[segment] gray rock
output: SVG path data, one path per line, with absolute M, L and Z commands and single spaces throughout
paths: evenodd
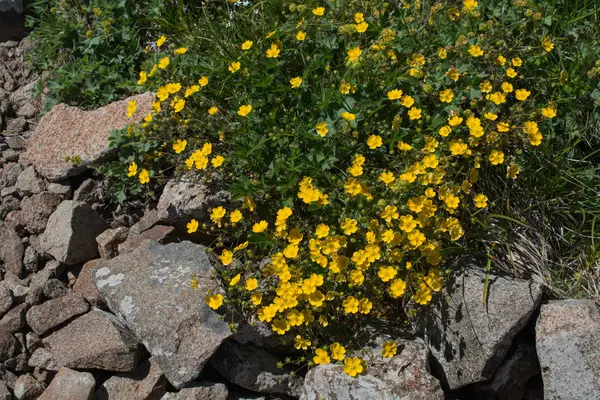
M 96 400 L 159 400 L 166 392 L 167 381 L 158 365 L 151 359 L 141 364 L 134 373 L 120 374 L 109 378 L 96 392 Z
M 163 245 L 148 240 L 144 245 L 131 252 L 106 261 L 101 268 L 97 269 L 94 277 L 96 286 L 112 311 L 123 319 L 127 325 L 144 344 L 174 387 L 179 388 L 197 377 L 205 364 L 224 339 L 230 335 L 229 327 L 204 301 L 205 293 L 218 287 L 212 278 L 214 270 L 203 247 L 189 242 L 175 244 Z M 197 292 L 190 286 L 190 279 L 194 273 L 199 279 L 199 286 Z
M 6 329 L 0 327 L 0 362 L 3 362 L 9 359 L 18 355 L 20 350 L 20 344 L 18 340 Z
M 148 240 L 156 241 L 161 244 L 166 244 L 172 242 L 176 239 L 175 228 L 169 226 L 157 225 L 145 231 L 138 235 L 129 235 L 126 241 L 118 245 L 118 254 L 124 254 L 130 252 L 139 247 Z
M 287 371 L 277 367 L 278 359 L 266 351 L 251 345 L 243 345 L 231 340 L 224 341 L 219 349 L 211 359 L 211 365 L 225 378 L 229 381 L 246 389 L 261 393 L 278 393 L 298 397 L 302 386 L 301 378 L 293 376 Z
M 9 136 L 11 137 L 6 137 L 6 142 L 11 149 L 19 151 L 24 150 L 26 146 L 26 143 L 24 139 L 19 136 Z
M 544 391 L 544 399 L 549 400 L 578 399 L 597 399 L 600 392 L 600 350 L 597 345 L 600 341 L 600 316 L 593 300 L 576 300 L 551 301 L 547 304 L 542 305 L 536 326 L 536 348 L 542 372 Z
M 140 356 L 140 344 L 130 331 L 117 318 L 110 314 L 99 310 L 93 310 L 74 320 L 64 327 L 43 339 L 44 346 L 53 355 L 51 360 L 56 366 L 77 369 L 100 369 L 110 371 L 118 371 L 122 372 L 135 370 L 139 362 Z
M 0 400 L 12 400 L 12 396 L 6 384 L 2 381 L 0 381 Z
M 98 251 L 95 239 L 99 234 L 108 228 L 108 224 L 86 203 L 67 200 L 61 203 L 53 214 L 49 218 L 46 230 L 41 237 L 41 245 L 45 252 L 51 255 L 57 260 L 65 264 L 70 265 L 85 262 L 98 256 Z
M 118 245 L 126 240 L 129 232 L 128 228 L 120 227 L 121 228 L 109 229 L 101 234 L 95 239 L 98 244 L 98 249 L 101 259 L 110 259 L 118 256 Z
M 27 130 L 28 126 L 27 120 L 23 117 L 17 117 L 19 118 L 10 119 L 7 124 L 6 127 L 6 133 L 11 135 L 18 134 Z
M 157 210 L 146 210 L 142 218 L 130 228 L 129 233 L 130 235 L 135 236 L 139 235 L 143 232 L 153 227 L 161 221 L 161 216 Z
M 49 266 L 47 265 L 41 270 L 36 273 L 31 275 L 31 282 L 29 290 L 27 295 L 26 302 L 31 305 L 35 304 L 39 304 L 42 300 L 43 296 L 44 288 L 49 279 L 56 277 L 57 268 L 61 268 L 55 264 Z
M 33 234 L 40 234 L 45 230 L 49 218 L 61 203 L 61 198 L 59 195 L 49 192 L 42 192 L 23 200 L 21 204 L 21 217 L 29 232 Z
M 25 353 L 21 353 L 15 357 L 9 359 L 4 362 L 4 365 L 10 370 L 19 373 L 31 372 L 32 368 L 28 364 L 29 355 Z
M 102 196 L 102 191 L 100 187 L 100 182 L 90 178 L 88 178 L 76 189 L 74 193 L 73 200 L 78 201 L 83 201 L 91 205 L 101 200 Z
M 11 228 L 0 225 L 0 258 L 4 263 L 6 270 L 19 277 L 22 277 L 23 263 L 23 257 L 25 249 L 18 234 Z
M 33 273 L 38 271 L 39 264 L 40 260 L 40 255 L 32 246 L 28 246 L 25 250 L 23 260 L 23 265 L 27 273 Z
M 493 275 L 489 275 L 489 285 L 485 305 L 483 300 L 485 273 L 474 266 L 457 275 L 453 282 L 449 282 L 440 301 L 432 304 L 418 314 L 414 322 L 417 330 L 424 336 L 429 347 L 442 369 L 449 387 L 453 390 L 474 383 L 490 379 L 509 349 L 515 336 L 526 324 L 541 300 L 542 289 L 539 284 L 523 280 Z
M 440 383 L 429 373 L 427 348 L 421 340 L 412 341 L 399 339 L 395 340 L 397 347 L 397 353 L 392 359 L 381 357 L 381 344 L 386 340 L 380 339 L 374 344 L 378 347 L 366 348 L 366 356 L 361 357 L 368 363 L 366 372 L 353 378 L 343 372 L 343 366 L 331 364 L 320 365 L 311 369 L 306 376 L 300 399 L 305 400 L 440 400 L 445 398 Z
M 256 318 L 249 322 L 242 322 L 231 336 L 232 339 L 241 344 L 251 344 L 275 354 L 289 354 L 295 352 L 294 343 L 294 335 L 290 334 L 282 335 L 277 334 L 269 325 Z
M 206 382 L 197 384 L 190 385 L 183 388 L 178 392 L 174 393 L 166 393 L 160 400 L 228 400 L 228 389 L 223 383 L 210 383 Z
M 69 288 L 61 281 L 55 278 L 51 278 L 44 284 L 43 291 L 43 295 L 48 299 L 54 299 L 64 295 L 69 292 Z
M 4 284 L 0 283 L 0 317 L 1 317 L 7 313 L 11 308 L 13 304 L 13 298 L 11 290 L 7 287 Z
M 0 220 L 6 218 L 9 213 L 13 211 L 18 210 L 20 207 L 20 203 L 19 199 L 15 196 L 10 195 L 12 196 L 7 196 L 1 199 L 2 200 L 0 204 Z
M 35 367 L 36 369 L 40 369 L 52 371 L 58 371 L 61 366 L 57 362 L 51 352 L 50 352 L 44 348 L 37 348 L 33 353 L 30 358 L 28 362 L 31 367 Z
M 26 315 L 29 305 L 25 303 L 18 305 L 10 310 L 0 321 L 0 328 L 12 333 L 17 332 L 26 326 Z
M 19 117 L 23 117 L 27 119 L 31 119 L 32 118 L 37 114 L 38 110 L 36 106 L 31 103 L 26 103 L 21 107 L 17 109 L 16 114 Z
M 82 294 L 89 303 L 97 307 L 104 306 L 104 302 L 99 291 L 98 290 L 95 285 L 93 275 L 96 269 L 101 267 L 103 260 L 97 259 L 86 262 L 81 270 L 73 287 L 74 291 Z
M 25 225 L 22 218 L 22 213 L 20 209 L 11 211 L 5 216 L 4 221 L 5 225 L 11 228 L 21 237 L 25 236 L 26 232 L 25 231 Z
M 58 372 L 48 387 L 37 400 L 56 400 L 60 399 L 71 400 L 92 400 L 96 383 L 94 377 L 89 372 L 78 372 L 68 368 L 63 367 Z
M 22 375 L 17 379 L 15 385 L 14 394 L 17 399 L 22 400 L 35 400 L 43 393 L 45 389 L 45 385 L 37 380 L 30 374 Z
M 32 332 L 28 332 L 26 335 L 26 348 L 28 352 L 32 354 L 32 353 L 43 345 L 41 340 L 39 336 Z
M 2 158 L 9 162 L 15 162 L 19 161 L 20 156 L 18 152 L 10 148 L 2 152 Z
M 63 199 L 71 199 L 72 193 L 71 185 L 70 180 L 65 180 L 63 181 L 51 183 L 48 186 L 48 191 L 52 192 L 52 193 L 60 195 Z
M 85 313 L 89 310 L 89 306 L 81 294 L 72 292 L 63 296 L 47 301 L 40 305 L 34 306 L 27 312 L 26 317 L 28 324 L 36 334 L 41 336 L 56 327 L 68 321 L 77 316 Z
M 18 195 L 18 191 L 16 187 L 17 186 L 10 186 L 8 187 L 2 188 L 0 191 L 0 197 L 14 196 Z
M 23 171 L 19 176 L 15 185 L 19 192 L 25 195 L 30 195 L 39 193 L 45 190 L 46 186 L 44 182 L 39 176 L 33 166 L 30 166 Z

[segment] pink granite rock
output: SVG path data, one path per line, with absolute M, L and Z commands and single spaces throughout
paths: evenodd
M 111 131 L 124 128 L 132 121 L 140 120 L 151 111 L 154 93 L 145 93 L 136 96 L 109 104 L 104 107 L 90 111 L 85 111 L 78 108 L 60 104 L 56 106 L 40 120 L 33 135 L 27 144 L 27 150 L 20 158 L 21 163 L 27 165 L 35 165 L 37 171 L 46 178 L 52 181 L 57 181 L 68 177 L 77 175 L 86 170 L 89 166 L 102 161 L 110 155 L 109 143 L 108 141 Z M 137 104 L 137 110 L 132 119 L 127 117 L 127 107 L 129 100 L 135 100 Z M 77 156 L 82 161 L 75 164 L 67 159 Z

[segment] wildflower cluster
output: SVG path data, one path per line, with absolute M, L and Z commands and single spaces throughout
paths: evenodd
M 426 306 L 442 288 L 447 273 L 441 268 L 464 243 L 474 217 L 494 205 L 494 199 L 478 190 L 478 183 L 484 173 L 499 175 L 511 185 L 520 173 L 519 156 L 542 145 L 544 129 L 558 113 L 555 105 L 528 85 L 527 65 L 531 58 L 545 57 L 555 46 L 543 32 L 525 47 L 510 44 L 496 21 L 484 17 L 477 1 L 465 0 L 460 8 L 439 3 L 425 10 L 405 2 L 369 11 L 340 6 L 343 2 L 288 4 L 284 21 L 256 20 L 252 12 L 235 11 L 256 23 L 253 30 L 240 31 L 236 37 L 195 53 L 169 42 L 176 38 L 160 38 L 147 71 L 141 71 L 139 85 L 156 87 L 157 99 L 153 110 L 140 125 L 130 129 L 129 142 L 154 144 L 154 151 L 128 156 L 128 177 L 146 186 L 158 173 L 157 160 L 166 160 L 182 172 L 225 184 L 237 200 L 211 208 L 208 221 L 189 220 L 188 231 L 191 235 L 200 230 L 215 237 L 214 250 L 222 264 L 218 271 L 227 295 L 210 293 L 205 300 L 215 310 L 226 302 L 248 317 L 255 315 L 279 334 L 293 333 L 296 348 L 313 352 L 312 363 L 321 364 L 339 361 L 351 377 L 363 373 L 367 366 L 362 358 L 345 356 L 351 334 L 339 327 L 361 327 L 369 318 L 396 322 L 407 308 Z M 386 342 L 381 351 L 386 358 L 396 354 L 395 342 Z M 136 105 L 131 103 L 127 113 L 134 116 Z M 528 22 L 542 29 L 533 17 Z

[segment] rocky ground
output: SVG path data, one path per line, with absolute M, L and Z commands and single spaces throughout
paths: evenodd
M 212 263 L 203 246 L 185 240 L 179 225 L 190 218 L 206 219 L 208 206 L 219 196 L 198 183 L 169 181 L 158 202 L 141 210 L 140 214 L 110 209 L 103 202 L 102 180 L 86 168 L 109 157 L 108 133 L 127 124 L 125 100 L 88 112 L 60 104 L 38 121 L 40 105 L 30 92 L 38 80 L 22 60 L 28 41 L 0 43 L 0 399 L 196 399 L 213 400 L 236 399 L 412 399 L 478 399 L 517 400 L 600 399 L 600 318 L 595 303 L 587 300 L 548 301 L 541 286 L 530 281 L 492 275 L 486 299 L 482 298 L 484 275 L 476 262 L 460 262 L 462 272 L 448 285 L 443 302 L 413 321 L 416 331 L 412 339 L 372 335 L 367 351 L 371 355 L 367 373 L 355 379 L 344 374 L 340 366 L 324 365 L 298 375 L 278 366 L 278 361 L 293 352 L 289 336 L 279 337 L 262 324 L 238 324 L 234 333 L 223 316 L 211 310 L 203 300 L 206 292 L 215 288 Z M 381 358 L 377 345 L 389 339 L 397 341 L 400 354 L 390 360 Z M 138 115 L 144 116 L 151 105 L 152 93 L 137 96 Z M 192 273 L 199 277 L 198 291 L 190 287 Z M 76 154 L 83 161 L 75 166 L 66 160 Z

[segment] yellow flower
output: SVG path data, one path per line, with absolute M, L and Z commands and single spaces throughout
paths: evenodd
M 319 348 L 320 349 L 316 349 L 315 354 L 316 354 L 313 358 L 313 362 L 318 365 L 320 365 L 330 363 L 331 360 L 329 356 L 327 351 L 325 349 Z
M 445 125 L 441 127 L 438 132 L 442 137 L 447 137 L 452 131 L 451 127 L 447 125 Z
M 345 313 L 358 313 L 359 307 L 359 302 L 355 297 L 351 296 L 349 296 L 343 301 L 343 305 Z
M 331 358 L 332 358 L 339 361 L 343 360 L 345 357 L 346 350 L 345 349 L 342 345 L 337 342 L 335 342 L 330 346 Z
M 512 68 L 508 68 L 506 71 L 506 75 L 510 78 L 515 78 L 517 75 L 516 71 Z
M 505 93 L 509 93 L 513 91 L 513 85 L 507 82 L 503 82 L 501 86 L 501 88 Z
M 230 250 L 224 249 L 219 257 L 223 265 L 229 265 L 232 263 L 233 259 L 233 254 Z M 231 286 L 236 285 L 240 278 L 239 273 L 230 283 Z
M 394 182 L 395 180 L 395 178 L 392 172 L 386 171 L 380 174 L 378 179 L 383 182 L 388 186 Z
M 252 41 L 248 40 L 241 45 L 242 50 L 248 50 L 252 47 L 253 43 Z
M 383 282 L 387 282 L 393 279 L 397 274 L 397 273 L 396 269 L 390 266 L 386 267 L 380 267 L 378 274 L 379 277 Z
M 290 80 L 291 87 L 294 88 L 299 88 L 303 81 L 301 77 L 295 77 Z
M 323 16 L 325 11 L 325 8 L 323 7 L 317 7 L 312 10 L 312 13 L 316 16 Z
M 304 41 L 306 37 L 306 33 L 302 31 L 298 31 L 296 35 L 296 39 L 299 41 Z
M 223 296 L 220 294 L 216 294 L 218 295 L 206 296 L 205 300 L 208 305 L 211 309 L 216 310 L 223 304 Z
M 548 36 L 544 36 L 542 39 L 542 46 L 546 52 L 550 52 L 554 47 L 554 44 Z
M 367 146 L 368 144 L 369 148 L 373 150 L 377 148 L 382 146 L 383 144 L 381 136 L 377 135 L 370 135 L 367 141 Z
M 214 115 L 218 112 L 218 108 L 214 106 L 213 106 L 208 109 L 208 114 L 210 115 Z
M 304 339 L 299 335 L 298 334 L 295 338 L 294 343 L 295 341 L 294 347 L 299 350 L 301 349 L 306 351 L 311 344 L 311 341 L 306 339 Z
M 267 58 L 276 58 L 279 56 L 280 52 L 280 48 L 274 43 L 269 47 L 271 48 L 267 49 L 266 54 Z
M 157 98 L 161 101 L 165 101 L 169 96 L 169 92 L 166 87 L 167 86 L 162 86 L 158 88 L 157 93 Z
M 402 141 L 399 141 L 397 145 L 397 148 L 402 151 L 408 151 L 412 149 L 412 146 Z
M 261 304 L 262 300 L 262 294 L 259 292 L 254 292 L 251 296 L 251 301 L 253 305 L 257 305 Z
M 252 106 L 250 105 L 243 105 L 239 107 L 238 114 L 239 115 L 244 117 L 248 115 L 252 110 Z
M 515 92 L 515 96 L 517 100 L 522 101 L 524 101 L 531 93 L 532 92 L 525 90 L 527 89 L 517 89 Z
M 397 298 L 402 296 L 405 292 L 406 287 L 406 283 L 401 279 L 399 278 L 395 280 L 394 280 L 390 286 L 390 294 L 393 298 Z
M 193 219 L 186 225 L 187 229 L 187 232 L 191 234 L 192 233 L 196 232 L 199 226 L 199 224 L 197 220 Z
M 453 67 L 447 71 L 445 75 L 450 79 L 456 82 L 459 79 L 460 75 L 459 71 Z
M 507 132 L 510 130 L 510 126 L 508 123 L 504 122 L 500 122 L 499 124 L 498 122 L 497 128 L 498 132 Z
M 177 97 L 173 100 L 172 105 L 175 113 L 177 113 L 183 110 L 185 106 L 185 100 L 183 99 L 177 99 Z
M 426 240 L 426 238 L 424 234 L 418 230 L 413 231 L 407 235 L 407 238 L 410 244 L 415 248 L 417 248 L 423 244 Z
M 442 48 L 439 48 L 437 52 L 439 58 L 442 59 L 442 60 L 447 58 L 447 53 L 446 49 Z
M 507 177 L 511 178 L 512 179 L 516 179 L 520 171 L 520 169 L 519 165 L 512 163 L 507 169 Z
M 383 344 L 382 348 L 382 356 L 386 358 L 392 358 L 397 352 L 397 347 L 395 342 L 393 341 L 388 341 Z
M 323 122 L 319 122 L 316 126 L 316 130 L 318 134 L 322 137 L 325 137 L 327 134 L 329 130 L 328 130 L 326 122 L 322 121 Z
M 243 214 L 238 210 L 234 210 L 230 215 L 230 221 L 234 224 L 242 220 L 243 218 Z
M 178 154 L 179 154 L 184 151 L 187 145 L 187 140 L 182 140 L 178 139 L 173 145 L 173 150 Z
M 159 61 L 158 68 L 163 69 L 164 69 L 169 65 L 170 61 L 171 60 L 167 57 L 164 57 Z
M 484 118 L 489 119 L 487 120 L 495 121 L 498 117 L 498 115 L 494 113 L 490 112 L 487 112 L 484 114 Z
M 359 46 L 352 48 L 351 48 L 347 50 L 348 60 L 348 62 L 354 62 L 358 60 L 362 53 L 362 51 Z
M 483 208 L 487 207 L 488 197 L 483 194 L 477 194 L 474 198 L 474 202 L 476 207 L 479 208 Z
M 498 165 L 503 163 L 504 161 L 504 153 L 500 151 L 496 150 L 492 150 L 489 157 L 489 160 L 492 165 Z
M 202 76 L 199 80 L 198 82 L 201 87 L 203 87 L 207 85 L 209 81 L 207 77 L 206 76 Z
M 191 87 L 187 87 L 185 92 L 185 96 L 186 98 L 200 91 L 200 86 L 198 85 L 192 85 Z
M 404 95 L 399 103 L 403 106 L 407 108 L 410 108 L 414 103 L 414 98 L 409 95 Z
M 296 258 L 298 255 L 299 248 L 297 245 L 293 244 L 289 244 L 283 251 L 283 253 L 286 258 L 291 258 L 289 259 Z
M 449 103 L 452 102 L 454 95 L 453 91 L 451 89 L 441 90 L 439 97 L 440 95 L 440 101 L 443 102 Z
M 131 162 L 129 166 L 128 167 L 128 177 L 131 177 L 136 175 L 137 173 L 137 165 L 135 162 Z
M 259 233 L 263 232 L 267 229 L 268 225 L 268 222 L 264 220 L 254 224 L 252 230 L 255 233 Z
M 412 107 L 408 112 L 409 119 L 412 120 L 417 120 L 421 118 L 422 114 L 421 109 L 414 107 Z
M 142 169 L 139 174 L 139 180 L 141 184 L 147 184 L 150 180 L 149 172 L 145 169 Z
M 147 76 L 146 72 L 142 71 L 141 71 L 139 75 L 139 80 L 137 81 L 138 85 L 143 85 L 147 80 Z
M 239 62 L 233 62 L 229 65 L 228 70 L 232 73 L 233 73 L 237 72 L 240 68 L 241 67 L 241 63 Z
M 210 219 L 219 226 L 221 226 L 221 220 L 226 214 L 226 210 L 221 206 L 219 206 L 211 210 Z
M 251 291 L 255 290 L 258 286 L 258 280 L 254 278 L 250 278 L 246 280 L 245 285 L 245 289 L 249 291 Z
M 358 33 L 364 33 L 367 29 L 369 24 L 368 23 L 363 21 L 364 22 L 359 23 L 355 25 L 355 28 Z
M 541 109 L 541 112 L 543 116 L 551 119 L 557 116 L 556 111 L 556 110 L 553 106 L 549 106 Z
M 387 95 L 389 100 L 397 100 L 401 98 L 403 94 L 403 91 L 398 89 L 396 89 L 394 90 L 388 91 Z
M 348 375 L 352 377 L 354 377 L 362 373 L 364 369 L 363 365 L 363 361 L 359 358 L 357 357 L 353 357 L 355 358 L 346 358 L 344 361 L 344 372 Z
M 352 113 L 346 111 L 341 114 L 341 116 L 342 118 L 348 121 L 353 121 L 356 119 L 356 115 Z
M 504 66 L 506 62 L 507 61 L 505 57 L 501 55 L 500 55 L 496 58 L 495 63 L 500 66 Z
M 484 53 L 484 52 L 479 45 L 471 45 L 468 51 L 471 56 L 475 57 L 479 57 L 483 55 Z
M 156 43 L 157 47 L 161 47 L 165 42 L 166 41 L 166 37 L 164 35 L 162 36 L 158 39 Z
M 486 80 L 482 82 L 479 87 L 482 92 L 483 93 L 487 93 L 491 92 L 492 88 L 493 88 L 491 82 L 488 80 Z
M 478 2 L 475 0 L 464 0 L 463 2 L 463 6 L 466 11 L 471 11 L 475 9 L 478 5 Z
M 319 224 L 316 229 L 316 236 L 319 238 L 324 238 L 328 236 L 329 234 L 330 228 L 328 225 L 324 224 Z
M 187 52 L 187 48 L 183 47 L 182 47 L 180 48 L 179 48 L 175 50 L 174 49 L 174 54 L 178 55 L 182 55 L 186 53 Z
M 137 101 L 135 100 L 131 100 L 128 102 L 127 113 L 127 117 L 130 118 L 133 116 L 137 108 Z
M 424 289 L 422 288 L 417 291 L 417 292 L 414 297 L 414 300 L 419 304 L 423 305 L 428 304 L 431 300 L 432 298 L 431 291 L 427 288 Z
M 214 168 L 221 166 L 224 161 L 224 157 L 223 157 L 219 155 L 215 157 L 211 160 L 211 163 Z
M 238 284 L 241 279 L 241 275 L 238 273 L 235 277 L 230 280 L 229 284 L 230 286 L 234 286 Z M 226 251 L 228 250 L 224 250 L 224 252 Z M 227 264 L 223 263 L 226 265 L 229 265 Z M 228 256 L 229 258 L 229 255 Z
M 340 225 L 345 235 L 350 235 L 354 233 L 358 230 L 357 224 L 358 226 L 358 224 L 356 220 L 350 218 L 346 218 Z

